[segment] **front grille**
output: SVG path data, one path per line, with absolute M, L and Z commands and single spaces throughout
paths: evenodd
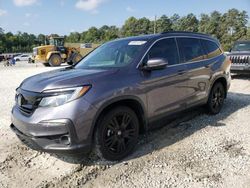
M 36 108 L 37 108 L 41 99 L 41 97 L 39 97 L 39 94 L 34 92 L 26 91 L 19 89 L 18 88 L 16 95 L 16 102 L 20 111 L 25 115 L 29 115 L 33 113 Z
M 242 55 L 236 55 L 234 56 L 230 56 L 230 59 L 233 64 L 250 64 L 250 56 Z
M 22 106 L 19 106 L 19 109 L 21 112 L 29 115 L 33 112 L 34 108 L 26 108 Z

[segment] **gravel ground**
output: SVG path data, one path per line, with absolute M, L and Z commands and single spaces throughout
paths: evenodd
M 134 153 L 123 161 L 113 163 L 100 160 L 93 156 L 86 157 L 79 159 L 69 157 L 52 155 L 45 153 L 34 151 L 23 145 L 9 129 L 11 108 L 14 102 L 15 89 L 24 78 L 54 68 L 46 68 L 41 65 L 28 64 L 25 62 L 18 62 L 16 67 L 4 67 L 0 64 L 0 172 L 0 187 L 119 187 L 213 187 L 226 187 L 230 188 L 235 187 L 250 188 L 250 122 L 250 77 L 242 76 L 234 76 L 230 90 L 222 112 L 215 116 L 210 116 L 206 114 L 202 108 L 194 110 L 171 122 L 166 122 L 167 126 L 153 132 L 150 132 L 147 139 L 143 136 Z

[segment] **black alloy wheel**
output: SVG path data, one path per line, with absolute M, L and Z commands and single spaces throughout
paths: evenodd
M 207 105 L 208 107 L 209 112 L 212 114 L 216 114 L 220 112 L 222 108 L 224 102 L 225 96 L 226 91 L 225 90 L 223 85 L 221 84 L 223 83 L 218 82 L 216 83 L 215 84 L 210 92 L 210 94 Z
M 98 126 L 97 135 L 97 139 L 96 148 L 100 151 L 96 153 L 101 157 L 102 157 L 108 160 L 115 161 L 120 160 L 130 154 L 136 145 L 138 140 L 139 132 L 139 122 L 135 112 L 131 109 L 122 105 L 121 107 L 117 107 L 111 110 L 105 115 L 103 117 Z

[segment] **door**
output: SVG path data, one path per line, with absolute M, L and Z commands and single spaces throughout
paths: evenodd
M 153 70 L 149 72 L 144 71 L 142 75 L 144 76 L 142 84 L 143 84 L 147 91 L 146 91 L 148 110 L 149 121 L 153 120 L 158 119 L 158 117 L 164 116 L 177 111 L 181 110 L 185 108 L 186 94 L 188 79 L 186 71 L 186 65 L 179 63 L 179 55 L 177 47 L 175 38 L 165 38 L 167 39 L 162 39 L 155 43 L 145 56 L 143 60 L 143 64 L 145 65 L 148 59 L 155 58 L 164 58 L 169 62 L 166 68 L 159 70 Z
M 187 93 L 188 94 L 187 99 L 187 107 L 190 107 L 199 103 L 203 102 L 205 102 L 201 100 L 205 100 L 206 96 L 206 89 L 209 85 L 210 73 L 210 67 L 207 61 L 206 60 L 206 53 L 202 46 L 201 41 L 199 38 L 187 38 L 183 37 L 185 38 L 177 38 L 178 48 L 179 46 L 182 62 L 186 64 L 189 78 Z

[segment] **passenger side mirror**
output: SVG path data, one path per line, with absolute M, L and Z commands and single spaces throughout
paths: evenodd
M 168 64 L 168 63 L 167 59 L 161 58 L 152 58 L 148 60 L 146 65 L 141 68 L 144 70 L 157 70 L 164 69 Z

